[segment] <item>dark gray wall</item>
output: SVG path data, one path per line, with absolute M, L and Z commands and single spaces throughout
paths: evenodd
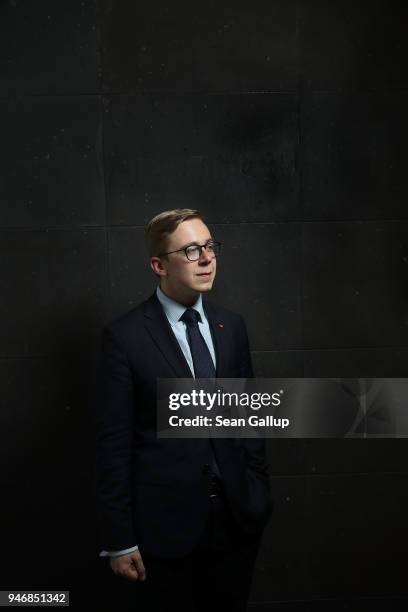
M 89 407 L 101 326 L 148 296 L 155 286 L 142 245 L 143 224 L 156 213 L 168 207 L 191 206 L 202 210 L 215 236 L 224 243 L 213 300 L 246 316 L 257 376 L 408 376 L 408 317 L 407 313 L 408 219 L 406 178 L 407 102 L 407 12 L 403 2 L 267 0 L 201 2 L 53 0 L 0 0 L 0 239 L 0 336 L 2 481 L 2 588 L 71 588 L 74 606 L 101 581 L 96 546 L 92 475 L 93 464 L 92 431 Z M 286 440 L 268 441 L 276 508 L 261 551 L 253 591 L 254 610 L 270 610 L 270 600 L 330 598 L 320 609 L 343 609 L 342 598 L 374 597 L 370 609 L 380 609 L 386 596 L 406 595 L 407 444 L 406 440 Z M 368 600 L 354 604 L 359 611 Z

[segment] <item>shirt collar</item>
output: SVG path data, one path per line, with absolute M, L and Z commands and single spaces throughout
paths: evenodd
M 157 285 L 156 294 L 162 306 L 169 321 L 172 325 L 176 324 L 187 309 L 187 307 L 170 298 L 161 290 L 159 285 Z M 204 322 L 206 318 L 202 303 L 202 296 L 200 292 L 197 302 L 190 307 L 193 308 L 199 312 L 201 316 L 201 321 Z

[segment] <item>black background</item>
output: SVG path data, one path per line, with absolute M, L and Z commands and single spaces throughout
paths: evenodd
M 224 243 L 212 300 L 245 315 L 257 376 L 408 377 L 408 298 L 407 117 L 407 10 L 404 2 L 296 0 L 174 1 L 0 0 L 0 280 L 0 335 L 2 486 L 1 589 L 71 589 L 71 606 L 79 609 L 81 596 L 91 602 L 111 572 L 98 554 L 95 526 L 92 419 L 89 408 L 101 326 L 152 294 L 155 285 L 142 240 L 144 223 L 163 209 L 187 206 L 201 210 L 215 237 Z M 251 598 L 251 610 L 376 610 L 404 606 L 396 598 L 408 595 L 406 583 L 408 448 L 406 439 L 333 440 L 268 440 L 268 448 L 276 506 L 258 561 Z

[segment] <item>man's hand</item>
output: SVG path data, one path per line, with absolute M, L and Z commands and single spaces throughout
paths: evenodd
M 136 550 L 130 553 L 114 557 L 110 557 L 110 565 L 115 575 L 118 575 L 131 580 L 139 580 L 144 581 L 146 578 L 146 572 L 140 552 Z

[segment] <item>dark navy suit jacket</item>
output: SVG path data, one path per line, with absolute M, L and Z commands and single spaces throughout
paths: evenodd
M 205 468 L 211 460 L 209 439 L 173 439 L 157 438 L 156 419 L 156 378 L 190 378 L 192 374 L 155 292 L 149 299 L 104 327 L 102 331 L 102 348 L 98 368 L 93 406 L 96 437 L 96 461 L 95 466 L 98 524 L 100 549 L 121 550 L 137 545 L 141 553 L 161 557 L 177 557 L 188 553 L 194 546 L 204 528 L 211 501 L 208 493 L 210 476 Z M 261 532 L 273 509 L 265 452 L 265 440 L 257 438 L 213 438 L 214 451 L 224 481 L 226 498 L 238 523 L 248 533 Z M 246 328 L 240 315 L 214 305 L 203 299 L 203 306 L 209 321 L 217 362 L 216 374 L 218 378 L 253 378 L 253 372 Z

